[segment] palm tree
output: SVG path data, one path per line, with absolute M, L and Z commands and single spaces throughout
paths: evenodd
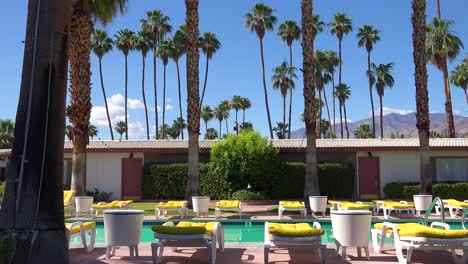
M 204 139 L 207 140 L 213 140 L 218 138 L 218 136 L 217 131 L 213 128 L 208 128 L 205 135 Z
M 238 112 L 241 108 L 242 110 L 242 97 L 238 96 L 239 95 L 234 95 L 230 102 L 230 104 L 231 108 L 235 110 L 235 117 L 236 133 L 238 136 L 239 132 L 238 116 Z
M 170 56 L 173 60 L 176 66 L 177 75 L 178 81 L 178 86 L 179 108 L 179 118 L 183 120 L 182 107 L 181 83 L 180 77 L 179 62 L 180 57 L 182 57 L 186 50 L 185 43 L 185 34 L 186 33 L 181 30 L 177 30 L 171 42 L 171 52 Z M 180 132 L 183 140 L 184 138 L 184 134 L 182 129 Z
M 100 79 L 103 96 L 105 105 L 111 139 L 114 140 L 114 137 L 112 127 L 108 106 L 106 94 L 104 86 L 103 76 L 102 69 L 102 59 L 104 55 L 111 51 L 112 51 L 112 47 L 113 43 L 112 39 L 108 37 L 107 31 L 97 29 L 93 32 L 92 39 L 91 47 L 93 51 L 98 58 L 99 64 Z
M 123 134 L 127 131 L 127 130 L 125 122 L 121 121 L 119 121 L 118 123 L 117 121 L 115 128 L 116 132 L 120 135 L 120 139 L 119 139 L 121 142 Z
M 365 123 L 362 123 L 354 132 L 354 134 L 355 138 L 362 139 L 367 139 L 372 137 L 373 135 L 372 131 L 369 124 Z
M 453 61 L 458 55 L 463 47 L 463 44 L 460 38 L 453 33 L 449 28 L 455 23 L 451 20 L 442 20 L 434 17 L 432 24 L 428 24 L 426 29 L 427 35 L 426 45 L 427 61 L 433 63 L 435 67 L 443 73 L 446 117 L 447 124 L 448 136 L 451 138 L 455 137 L 455 131 L 452 106 L 450 86 L 449 76 L 447 63 L 447 59 Z
M 209 61 L 210 61 L 215 53 L 221 48 L 221 44 L 217 37 L 214 33 L 210 32 L 205 32 L 201 38 L 200 36 L 200 45 L 202 52 L 206 55 L 206 59 L 205 76 L 203 89 L 202 94 L 200 101 L 200 108 L 202 105 L 205 94 L 208 76 Z
M 281 37 L 282 41 L 286 42 L 288 46 L 289 50 L 289 60 L 290 58 L 289 65 L 291 67 L 293 67 L 292 60 L 293 62 L 292 51 L 292 47 L 293 41 L 299 40 L 301 35 L 301 31 L 299 26 L 298 26 L 296 21 L 290 20 L 286 20 L 284 23 L 279 26 L 278 31 L 278 35 Z M 292 104 L 292 97 L 293 91 L 291 88 L 290 93 L 289 111 L 288 134 L 288 139 L 290 139 L 291 129 Z M 289 78 L 292 79 L 292 76 Z
M 351 91 L 349 86 L 344 83 L 340 84 L 342 85 L 338 85 L 335 89 L 335 93 L 334 96 L 338 98 L 339 101 L 340 115 L 341 138 L 344 138 L 343 131 L 343 110 L 344 112 L 345 125 L 347 134 L 347 138 L 349 138 L 349 133 L 347 125 L 347 121 L 346 104 L 345 106 L 346 101 L 349 97 L 351 95 Z
M 165 134 L 164 136 L 165 130 L 165 122 L 166 100 L 166 72 L 169 59 L 172 53 L 172 41 L 168 40 L 162 40 L 159 45 L 157 56 L 160 57 L 163 63 L 164 70 L 163 73 L 163 99 L 162 112 L 163 110 L 162 117 L 162 124 L 161 128 L 162 138 L 165 138 Z
M 316 129 L 316 115 L 314 107 L 315 92 L 314 69 L 314 35 L 313 10 L 313 0 L 301 0 L 302 42 L 303 63 L 302 67 L 303 71 L 303 90 L 305 110 L 304 112 L 306 131 L 307 144 L 306 147 L 306 166 L 304 190 L 304 199 L 310 195 L 320 195 L 319 187 L 317 167 Z
M 213 109 L 213 114 L 215 118 L 219 121 L 219 133 L 218 133 L 221 138 L 222 132 L 222 122 L 224 118 L 224 113 L 222 107 L 218 106 Z
M 380 126 L 381 138 L 384 138 L 383 131 L 383 99 L 385 88 L 387 87 L 391 88 L 394 84 L 394 79 L 391 72 L 393 69 L 393 63 L 383 64 L 377 65 L 372 62 L 372 69 L 369 73 L 370 78 L 372 79 L 372 83 L 375 83 L 377 92 L 379 96 L 380 108 Z
M 67 140 L 72 141 L 72 137 L 73 137 L 72 133 L 73 127 L 71 125 L 67 125 L 65 128 L 65 136 L 69 139 Z
M 330 128 L 330 124 L 328 120 L 322 119 L 320 123 L 322 124 L 320 126 L 321 130 L 319 130 L 320 134 L 324 135 L 323 136 L 323 138 L 330 138 L 331 136 L 331 134 L 329 130 Z
M 186 6 L 186 19 L 187 29 L 186 36 L 187 58 L 187 97 L 188 121 L 189 147 L 188 160 L 189 162 L 187 178 L 187 186 L 185 198 L 191 200 L 192 195 L 197 195 L 199 191 L 199 143 L 198 143 L 200 127 L 199 77 L 199 14 L 198 12 L 199 0 L 185 0 Z
M 178 138 L 181 134 L 184 129 L 186 129 L 187 126 L 184 119 L 179 117 L 177 119 L 173 121 L 173 123 L 172 127 L 175 131 L 174 132 L 175 135 L 177 131 L 177 136 L 174 138 Z
M 345 15 L 347 14 L 341 13 L 337 13 L 334 17 L 334 21 L 328 24 L 331 30 L 332 35 L 336 35 L 338 39 L 339 43 L 339 85 L 343 84 L 342 83 L 342 40 L 345 35 L 349 34 L 352 30 L 352 20 Z
M 157 75 L 156 71 L 157 67 L 157 50 L 161 41 L 164 39 L 165 35 L 171 32 L 172 28 L 170 24 L 169 25 L 170 19 L 167 15 L 166 17 L 161 10 L 155 10 L 151 11 L 147 11 L 147 20 L 141 20 L 142 25 L 146 26 L 150 28 L 152 33 L 152 40 L 154 44 L 153 49 L 153 79 L 155 102 L 154 108 L 155 112 L 155 121 L 156 139 L 158 139 L 158 128 L 159 126 L 157 102 L 158 102 L 157 89 Z
M 0 149 L 11 149 L 13 145 L 14 139 L 14 126 L 15 128 L 13 121 L 9 119 L 0 119 Z
M 273 129 L 271 121 L 268 99 L 268 95 L 266 83 L 265 70 L 264 56 L 263 49 L 263 39 L 265 35 L 268 30 L 272 31 L 275 23 L 277 22 L 277 18 L 273 14 L 274 10 L 270 7 L 262 3 L 257 3 L 253 8 L 252 13 L 246 13 L 244 16 L 246 20 L 245 25 L 246 28 L 250 28 L 251 32 L 255 32 L 260 42 L 260 51 L 262 67 L 262 73 L 264 93 L 264 97 L 270 134 L 270 138 L 273 139 Z
M 283 101 L 283 116 L 281 124 L 283 124 L 282 129 L 286 129 L 287 125 L 286 124 L 286 99 L 288 91 L 293 89 L 295 86 L 293 78 L 297 78 L 294 67 L 290 67 L 285 60 L 281 65 L 274 68 L 273 71 L 272 81 L 273 83 L 273 88 L 280 90 Z M 284 137 L 286 134 L 286 130 L 280 131 Z
M 333 113 L 333 129 L 332 138 L 336 136 L 336 107 L 335 98 L 333 95 L 335 92 L 335 79 L 334 75 L 336 67 L 339 65 L 339 60 L 335 51 L 331 50 L 327 50 L 329 51 L 325 51 L 325 57 L 327 62 L 326 65 L 326 69 L 327 73 L 331 76 L 332 92 Z
M 468 62 L 456 66 L 454 70 L 451 73 L 450 79 L 453 85 L 461 87 L 464 91 L 467 103 L 468 105 L 468 95 L 467 91 L 468 87 Z
M 148 112 L 145 93 L 145 76 L 146 62 L 146 58 L 148 51 L 152 48 L 154 44 L 151 38 L 151 32 L 148 27 L 142 26 L 142 28 L 137 34 L 134 44 L 134 49 L 139 50 L 142 55 L 142 95 L 145 112 L 147 139 L 148 140 L 150 139 L 149 126 Z
M 123 13 L 128 0 L 112 0 L 104 1 L 82 0 L 77 0 L 73 2 L 73 13 L 70 26 L 71 26 L 69 37 L 70 39 L 69 49 L 70 75 L 70 104 L 67 108 L 66 113 L 73 128 L 73 147 L 72 170 L 72 179 L 71 188 L 77 191 L 77 195 L 84 195 L 86 184 L 86 162 L 85 158 L 86 148 L 89 139 L 88 135 L 91 112 L 91 101 L 90 97 L 91 83 L 91 67 L 90 63 L 92 34 L 94 30 L 94 21 L 98 21 L 104 25 L 112 21 L 118 12 Z
M 129 52 L 133 49 L 134 42 L 136 37 L 134 32 L 128 29 L 122 29 L 124 30 L 119 30 L 115 36 L 115 40 L 114 43 L 118 50 L 119 50 L 124 54 L 125 62 L 125 106 L 124 104 L 125 112 L 125 128 L 127 129 L 125 132 L 125 139 L 128 140 L 128 103 L 127 105 L 128 97 L 128 56 Z
M 360 27 L 357 35 L 358 41 L 358 47 L 365 47 L 367 54 L 367 62 L 368 66 L 366 74 L 369 79 L 369 92 L 371 105 L 372 117 L 372 137 L 375 138 L 375 114 L 373 98 L 373 85 L 371 77 L 369 74 L 371 70 L 371 53 L 375 44 L 381 40 L 379 36 L 380 32 L 378 29 L 374 29 L 372 25 L 364 25 L 361 29 Z
M 165 140 L 170 139 L 172 133 L 171 128 L 168 124 L 165 124 L 160 126 L 159 131 L 160 138 L 158 139 Z M 163 129 L 165 131 L 163 137 L 163 132 L 162 134 Z
M 241 132 L 245 130 L 253 130 L 253 124 L 249 122 L 243 122 L 240 126 L 240 130 Z
M 273 129 L 278 139 L 285 139 L 285 135 L 284 133 L 287 129 L 287 127 L 288 125 L 281 122 L 277 122 L 277 126 Z
M 213 110 L 212 110 L 210 106 L 203 106 L 201 110 L 201 116 L 205 123 L 206 135 L 208 132 L 208 122 L 214 118 Z
M 326 93 L 324 89 L 325 85 L 331 81 L 332 77 L 328 72 L 329 64 L 325 52 L 317 50 L 315 54 L 315 81 L 316 87 L 319 93 L 319 108 L 318 120 L 322 120 L 322 92 L 323 92 L 325 104 L 327 112 L 329 125 L 331 123 L 331 119 L 330 114 Z M 319 122 L 319 126 L 318 130 L 319 132 L 322 130 L 321 127 L 322 122 Z M 330 130 L 330 135 L 332 135 L 331 126 L 327 126 Z
M 242 123 L 245 123 L 245 111 L 251 107 L 251 103 L 249 99 L 245 97 L 240 98 L 242 99 L 242 105 L 241 109 L 243 110 L 243 119 Z
M 230 106 L 230 101 L 226 100 L 223 100 L 218 107 L 219 108 L 222 110 L 223 118 L 225 120 L 226 130 L 226 134 L 229 134 L 228 124 L 228 120 L 230 115 L 231 105 Z
M 94 137 L 98 135 L 99 131 L 96 126 L 92 125 L 89 125 L 89 133 L 88 131 L 89 136 L 91 139 L 92 141 Z

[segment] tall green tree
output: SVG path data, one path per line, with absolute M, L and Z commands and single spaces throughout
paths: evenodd
M 172 40 L 171 45 L 171 52 L 170 56 L 173 60 L 176 66 L 177 77 L 178 81 L 178 87 L 179 107 L 179 118 L 183 120 L 182 105 L 181 83 L 180 74 L 179 63 L 179 59 L 184 55 L 186 50 L 185 43 L 185 31 L 184 33 L 181 29 L 177 30 Z M 183 128 L 180 132 L 182 139 L 184 139 L 184 135 Z
M 218 134 L 221 139 L 222 135 L 222 122 L 224 118 L 224 113 L 222 107 L 218 106 L 219 107 L 215 107 L 213 110 L 214 117 L 219 121 L 219 130 Z
M 70 38 L 69 51 L 69 73 L 70 79 L 69 83 L 70 105 L 66 108 L 66 113 L 73 128 L 72 132 L 73 136 L 72 173 L 71 189 L 76 190 L 77 195 L 84 195 L 86 184 L 86 147 L 89 140 L 88 136 L 92 104 L 90 96 L 91 92 L 91 67 L 90 62 L 92 34 L 94 31 L 94 22 L 97 21 L 104 25 L 112 21 L 117 14 L 124 12 L 128 0 L 112 0 L 104 1 L 82 0 L 77 0 L 73 2 L 73 12 L 70 33 L 68 36 Z
M 243 112 L 243 116 L 242 123 L 245 123 L 245 111 L 251 107 L 251 103 L 249 99 L 245 97 L 240 98 L 242 99 L 241 104 L 242 102 L 242 107 L 241 107 Z
M 22 79 L 15 125 L 14 141 L 11 158 L 7 172 L 7 182 L 0 212 L 0 258 L 7 263 L 47 263 L 56 264 L 69 262 L 68 248 L 64 230 L 63 199 L 63 164 L 57 161 L 63 160 L 63 156 L 67 78 L 67 49 L 70 39 L 71 18 L 73 10 L 72 1 L 43 0 L 39 6 L 37 1 L 29 1 L 23 61 Z M 53 69 L 53 74 L 49 75 L 49 70 Z
M 89 125 L 89 132 L 88 134 L 92 141 L 97 135 L 98 135 L 99 131 L 96 126 L 92 125 Z
M 181 131 L 183 131 L 187 126 L 184 119 L 179 117 L 173 121 L 172 128 L 172 133 L 171 137 L 175 139 L 179 138 L 180 134 L 181 136 Z
M 315 81 L 317 90 L 319 94 L 319 107 L 318 120 L 322 120 L 322 108 L 323 110 L 322 101 L 322 93 L 323 93 L 325 105 L 327 112 L 329 125 L 331 122 L 331 119 L 327 96 L 326 97 L 325 85 L 331 81 L 332 77 L 329 73 L 329 69 L 330 67 L 328 59 L 325 52 L 317 50 L 315 54 L 315 62 L 316 60 L 315 69 Z M 319 124 L 318 131 L 320 132 L 322 131 L 321 124 L 324 122 L 318 122 Z M 330 135 L 333 135 L 330 125 L 328 127 L 330 130 Z
M 269 107 L 267 86 L 266 84 L 265 67 L 263 47 L 263 40 L 265 35 L 267 31 L 271 31 L 274 29 L 274 25 L 277 21 L 277 18 L 273 14 L 274 9 L 262 3 L 257 3 L 253 8 L 252 13 L 247 13 L 244 15 L 246 20 L 245 27 L 256 33 L 259 39 L 260 43 L 260 50 L 262 69 L 262 74 L 264 93 L 264 97 L 265 103 L 270 134 L 270 138 L 273 139 L 273 130 Z
M 317 167 L 316 129 L 315 93 L 315 82 L 314 78 L 315 74 L 314 66 L 314 34 L 313 11 L 313 0 L 301 0 L 301 8 L 302 48 L 303 62 L 302 66 L 303 72 L 303 90 L 305 110 L 304 112 L 307 144 L 306 147 L 306 168 L 304 190 L 304 199 L 310 195 L 320 195 L 319 187 Z
M 206 140 L 214 140 L 218 138 L 218 136 L 217 131 L 213 128 L 208 128 L 204 138 Z
M 301 31 L 299 26 L 298 26 L 296 21 L 291 20 L 287 20 L 279 26 L 278 30 L 278 34 L 281 38 L 284 43 L 285 41 L 289 49 L 289 65 L 292 69 L 293 63 L 292 46 L 293 42 L 299 40 L 301 35 Z M 291 129 L 292 107 L 293 91 L 291 88 L 290 93 L 289 111 L 288 132 L 288 139 L 290 139 Z M 289 79 L 294 79 L 291 75 Z
M 326 69 L 327 73 L 331 76 L 332 92 L 333 117 L 332 129 L 333 128 L 332 138 L 336 136 L 336 105 L 335 98 L 333 95 L 335 92 L 335 72 L 336 66 L 337 68 L 339 64 L 339 60 L 335 51 L 331 50 L 327 50 L 329 51 L 325 51 L 325 57 L 327 62 L 326 65 L 327 65 Z
M 296 86 L 293 79 L 297 77 L 295 73 L 295 68 L 289 66 L 287 62 L 285 61 L 280 65 L 273 69 L 273 77 L 272 75 L 273 88 L 279 90 L 281 94 L 283 103 L 283 117 L 281 122 L 283 131 L 281 131 L 281 135 L 284 136 L 286 135 L 286 130 L 287 126 L 286 119 L 286 99 L 288 91 L 292 90 Z M 277 130 L 279 127 L 277 125 Z
M 368 66 L 366 74 L 369 80 L 369 93 L 371 105 L 372 121 L 372 137 L 375 138 L 375 111 L 373 97 L 373 87 L 374 83 L 371 81 L 373 80 L 371 76 L 369 76 L 371 69 L 371 53 L 375 44 L 380 40 L 380 30 L 376 29 L 371 25 L 365 25 L 359 29 L 357 36 L 358 40 L 358 47 L 365 47 L 367 54 L 367 64 Z
M 237 95 L 234 95 L 231 100 L 230 103 L 231 108 L 235 110 L 235 119 L 236 133 L 238 136 L 239 132 L 238 113 L 238 112 L 241 108 L 242 110 L 242 97 Z
M 287 129 L 287 127 L 288 125 L 281 122 L 277 122 L 277 126 L 274 129 L 274 131 L 278 139 L 285 139 L 285 135 L 284 133 Z
M 123 29 L 118 31 L 115 37 L 114 43 L 118 50 L 119 50 L 123 53 L 125 60 L 125 92 L 124 96 L 125 104 L 124 102 L 125 114 L 125 129 L 126 127 L 125 135 L 125 139 L 128 140 L 128 57 L 129 53 L 133 48 L 136 36 L 134 32 L 129 29 Z
M 189 138 L 189 147 L 188 160 L 189 162 L 187 178 L 187 186 L 185 198 L 189 199 L 194 195 L 198 195 L 199 191 L 199 182 L 200 178 L 199 169 L 199 147 L 200 117 L 199 77 L 199 46 L 199 15 L 198 10 L 199 4 L 199 0 L 185 0 L 186 8 L 186 20 L 187 30 L 186 34 L 187 62 L 187 112 L 188 121 L 187 125 Z
M 137 34 L 134 44 L 134 49 L 140 51 L 142 55 L 142 90 L 142 95 L 145 112 L 146 130 L 147 136 L 147 140 L 150 140 L 149 123 L 148 112 L 145 93 L 145 80 L 146 62 L 146 58 L 147 54 L 152 48 L 154 44 L 151 37 L 151 32 L 148 27 L 142 26 L 141 30 Z
M 218 107 L 219 108 L 222 110 L 223 118 L 224 122 L 225 120 L 226 130 L 226 134 L 229 134 L 228 120 L 230 115 L 231 105 L 229 100 L 222 100 Z
M 0 149 L 11 149 L 13 145 L 14 139 L 14 124 L 12 120 L 8 119 L 0 119 Z
M 158 49 L 158 54 L 157 52 L 158 57 L 162 60 L 163 64 L 163 94 L 162 115 L 162 124 L 161 128 L 162 138 L 165 138 L 165 124 L 166 102 L 166 75 L 167 67 L 169 60 L 170 57 L 172 53 L 172 41 L 170 40 L 162 40 Z
M 121 121 L 119 121 L 118 123 L 117 121 L 115 128 L 116 132 L 120 135 L 120 139 L 119 139 L 121 142 L 122 138 L 122 137 L 126 130 L 127 130 L 125 122 Z
M 201 116 L 204 121 L 205 125 L 205 134 L 209 133 L 208 132 L 208 122 L 214 118 L 214 116 L 213 111 L 210 106 L 203 106 L 201 110 Z
M 105 106 L 107 119 L 108 119 L 108 123 L 111 139 L 114 140 L 113 130 L 110 117 L 106 94 L 104 84 L 102 69 L 102 60 L 104 55 L 112 51 L 113 43 L 112 39 L 108 35 L 106 31 L 97 29 L 93 33 L 91 47 L 93 51 L 98 58 L 99 64 L 100 79 L 101 85 Z
M 354 132 L 354 137 L 360 139 L 365 139 L 372 138 L 373 134 L 369 124 L 365 123 L 362 123 Z
M 338 54 L 339 60 L 339 85 L 343 84 L 342 83 L 342 41 L 344 36 L 348 34 L 353 31 L 352 24 L 352 20 L 345 15 L 347 14 L 341 13 L 337 13 L 334 17 L 333 21 L 332 22 L 328 24 L 330 28 L 332 35 L 336 35 L 338 39 L 339 43 L 339 56 Z
M 468 86 L 468 61 L 466 62 L 456 66 L 454 70 L 451 73 L 450 79 L 452 84 L 459 87 L 463 89 L 467 103 L 468 105 L 468 92 L 467 94 Z
M 384 138 L 383 125 L 383 100 L 384 92 L 386 87 L 391 88 L 394 84 L 394 79 L 392 75 L 393 63 L 375 65 L 374 63 L 371 64 L 372 69 L 370 75 L 373 80 L 371 81 L 375 83 L 377 92 L 379 96 L 380 108 L 380 126 L 381 138 Z
M 170 24 L 170 18 L 164 14 L 161 10 L 153 10 L 151 11 L 147 11 L 147 16 L 146 20 L 142 19 L 141 22 L 143 26 L 149 27 L 152 33 L 152 40 L 154 44 L 153 49 L 153 81 L 155 104 L 154 103 L 155 119 L 155 127 L 156 139 L 160 138 L 158 129 L 159 125 L 158 107 L 157 80 L 157 50 L 161 41 L 163 40 L 166 35 L 172 31 L 172 27 Z
M 443 73 L 446 117 L 448 136 L 451 138 L 455 137 L 455 127 L 453 117 L 452 103 L 451 96 L 449 75 L 448 70 L 447 59 L 453 61 L 458 55 L 463 48 L 463 44 L 460 38 L 455 33 L 450 30 L 450 27 L 455 23 L 451 20 L 442 20 L 438 18 L 434 18 L 431 24 L 428 24 L 426 29 L 427 35 L 426 45 L 427 61 L 430 62 Z
M 205 32 L 200 38 L 200 44 L 202 52 L 206 55 L 206 60 L 205 75 L 204 82 L 201 99 L 200 100 L 200 107 L 202 106 L 204 97 L 205 95 L 207 85 L 209 62 L 212 58 L 215 53 L 221 48 L 221 44 L 217 37 L 215 33 L 209 32 Z
M 351 94 L 351 90 L 349 86 L 344 83 L 340 84 L 342 85 L 338 85 L 335 89 L 335 93 L 334 95 L 337 99 L 338 97 L 340 112 L 340 123 L 341 131 L 340 129 L 341 134 L 341 138 L 344 138 L 343 129 L 343 111 L 344 113 L 344 117 L 345 125 L 347 136 L 348 139 L 349 137 L 349 133 L 347 123 L 346 100 L 347 101 Z

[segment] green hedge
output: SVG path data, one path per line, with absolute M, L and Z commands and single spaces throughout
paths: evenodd
M 459 200 L 464 200 L 468 199 L 468 182 L 447 182 L 445 183 L 435 183 L 433 186 L 433 195 L 438 196 L 444 199 L 452 198 Z M 384 189 L 385 196 L 390 199 L 406 199 L 410 200 L 413 199 L 413 195 L 420 194 L 420 185 L 417 183 L 390 183 L 385 186 Z

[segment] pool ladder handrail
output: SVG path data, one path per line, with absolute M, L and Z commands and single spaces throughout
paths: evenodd
M 427 209 L 425 214 L 424 217 L 424 223 L 427 227 L 428 225 L 428 219 L 432 211 L 435 207 L 437 205 L 439 206 L 441 214 L 441 222 L 444 223 L 445 223 L 445 212 L 443 200 L 439 197 L 435 197 L 432 202 L 428 209 Z
M 462 216 L 462 218 L 461 223 L 464 230 L 467 230 L 466 219 L 466 218 L 468 214 L 468 208 L 467 208 L 465 209 L 464 210 Z

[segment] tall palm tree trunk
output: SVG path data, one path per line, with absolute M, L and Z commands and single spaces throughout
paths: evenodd
M 339 42 L 339 85 L 343 84 L 342 83 L 342 40 L 340 37 Z
M 437 10 L 438 18 L 441 19 L 441 11 L 440 0 L 436 0 L 437 4 Z
M 268 94 L 266 85 L 265 66 L 264 59 L 263 44 L 263 40 L 264 39 L 260 38 L 260 51 L 261 55 L 262 71 L 263 84 L 264 92 L 264 97 L 267 115 L 268 122 L 270 135 L 270 138 L 273 139 L 273 129 L 271 121 L 270 111 L 269 109 Z
M 332 90 L 333 108 L 333 129 L 332 138 L 335 138 L 336 136 L 336 103 L 336 99 L 334 95 L 335 93 L 335 84 L 334 73 L 332 73 Z
M 199 145 L 200 115 L 199 76 L 199 16 L 198 12 L 199 0 L 185 0 L 186 6 L 186 16 L 187 32 L 186 37 L 187 57 L 187 99 L 188 119 L 187 126 L 189 137 L 188 164 L 187 186 L 185 198 L 190 201 L 192 196 L 199 194 L 199 183 L 200 179 L 199 175 Z
M 155 47 L 153 50 L 153 81 L 155 104 L 154 106 L 155 110 L 155 121 L 156 139 L 159 139 L 159 135 L 158 129 L 159 131 L 158 122 L 159 124 L 158 110 L 157 103 L 158 105 L 157 88 L 157 55 L 156 57 L 157 52 L 157 48 Z
M 306 168 L 304 190 L 304 199 L 310 195 L 320 195 L 319 187 L 317 167 L 316 128 L 315 120 L 316 116 L 314 105 L 315 94 L 314 67 L 314 40 L 312 14 L 313 8 L 313 0 L 301 0 L 301 16 L 303 36 L 302 39 L 303 63 L 303 74 L 304 84 L 303 89 L 305 109 L 304 113 L 306 128 L 306 136 L 307 140 L 306 151 Z
M 243 123 L 245 123 L 245 109 L 243 109 Z M 467 98 L 467 103 L 468 101 L 468 96 Z M 466 91 L 465 89 L 465 93 L 466 95 Z
M 235 112 L 235 116 L 236 130 L 236 135 L 240 134 L 239 133 L 238 118 L 238 111 L 236 108 Z
M 175 62 L 176 66 L 178 82 L 178 88 L 179 106 L 180 118 L 183 119 L 182 110 L 182 102 L 181 87 L 180 72 L 179 67 L 178 60 Z M 182 125 L 180 130 L 182 141 L 184 138 L 184 130 Z
M 128 55 L 126 54 L 124 55 L 125 59 L 125 97 L 124 101 L 125 99 L 124 105 L 125 103 L 124 109 L 125 107 L 125 139 L 128 140 Z
M 319 108 L 318 123 L 317 121 L 318 125 L 318 134 L 317 132 L 318 138 L 321 138 L 321 128 L 322 112 L 322 108 L 321 89 L 318 89 L 319 97 Z
M 369 81 L 369 92 L 371 105 L 372 117 L 372 137 L 375 138 L 375 114 L 373 96 L 373 89 L 371 80 L 369 74 L 371 70 L 371 54 L 372 53 L 368 52 L 367 63 L 368 61 L 368 72 L 367 70 Z
M 290 95 L 289 110 L 289 120 L 288 125 L 289 123 L 288 130 L 288 139 L 292 138 L 291 137 L 291 131 L 292 123 L 291 125 L 292 117 L 292 104 L 293 94 L 293 90 L 291 87 L 290 91 Z M 292 60 L 292 45 L 289 45 L 289 51 L 290 61 L 290 65 L 291 69 L 293 67 Z M 291 73 L 291 80 L 293 79 L 293 75 Z
M 102 91 L 103 94 L 106 111 L 106 113 L 108 121 L 109 129 L 112 141 L 113 139 L 114 141 L 114 136 L 112 126 L 110 117 L 109 112 L 107 100 L 106 94 L 104 86 L 103 76 L 102 69 L 102 59 L 103 58 L 99 57 L 99 63 L 100 79 Z
M 226 134 L 229 134 L 228 123 L 228 118 L 225 119 L 226 130 Z
M 145 91 L 145 74 L 146 62 L 145 64 L 146 55 L 143 55 L 142 58 L 142 95 L 145 112 L 146 125 L 147 139 L 148 141 L 150 138 L 149 127 L 148 112 L 146 100 Z
M 165 121 L 166 97 L 166 70 L 167 66 L 165 64 L 163 67 L 163 94 L 162 117 L 162 125 L 161 130 L 162 138 L 165 139 Z
M 380 107 L 380 128 L 381 138 L 384 138 L 384 134 L 383 131 L 384 133 L 383 124 L 383 96 L 380 95 L 379 97 Z
M 412 17 L 413 35 L 412 33 L 414 53 L 413 51 L 413 57 L 415 68 L 416 100 L 416 114 L 420 148 L 420 179 L 421 185 L 420 194 L 432 194 L 432 178 L 431 159 L 429 141 L 430 118 L 429 117 L 429 99 L 427 85 L 426 51 L 425 49 L 426 43 L 426 0 L 412 0 L 412 6 L 413 12 Z
M 341 101 L 340 101 L 339 105 L 340 111 L 340 128 L 341 136 L 342 140 L 344 137 L 344 133 L 343 122 L 342 113 L 343 115 L 342 111 L 342 107 L 343 105 Z
M 286 94 L 282 97 L 283 101 L 283 117 L 282 119 L 283 123 L 283 127 L 282 132 L 283 138 L 285 138 L 286 132 L 286 122 L 285 124 L 286 120 L 286 98 L 287 94 Z
M 442 67 L 444 82 L 445 107 L 448 136 L 450 138 L 455 138 L 455 131 L 453 114 L 452 105 L 449 77 L 448 70 L 446 60 L 445 60 Z
M 205 75 L 204 80 L 204 84 L 202 94 L 200 101 L 200 107 L 202 107 L 203 101 L 205 94 L 207 83 L 208 76 L 209 62 L 209 58 L 207 53 L 206 58 Z
M 332 136 L 333 132 L 332 134 L 331 124 L 331 121 L 330 112 L 327 99 L 326 92 L 324 89 L 324 99 L 327 112 L 328 119 L 329 125 L 330 136 Z M 324 138 L 326 138 L 326 134 L 324 134 Z
M 7 175 L 7 182 L 0 214 L 0 248 L 2 248 L 1 260 L 13 263 L 68 263 L 69 258 L 64 229 L 63 204 L 63 164 L 57 161 L 63 160 L 63 156 L 67 75 L 67 51 L 69 40 L 69 31 L 73 7 L 71 1 L 44 0 L 37 6 L 38 1 L 29 1 L 21 85 L 15 127 L 13 148 Z M 13 232 L 13 247 L 9 248 L 5 239 L 9 232 Z M 37 236 L 31 236 L 32 232 Z
M 222 135 L 222 120 L 219 120 L 219 136 L 221 139 Z
M 466 88 L 465 87 L 464 91 L 467 103 L 468 105 L 468 93 Z
M 208 130 L 207 132 L 208 126 L 207 125 L 208 123 L 205 119 L 205 134 L 208 134 Z
M 349 132 L 347 118 L 346 104 L 344 101 L 343 106 L 344 116 L 345 126 L 347 139 L 349 139 Z

